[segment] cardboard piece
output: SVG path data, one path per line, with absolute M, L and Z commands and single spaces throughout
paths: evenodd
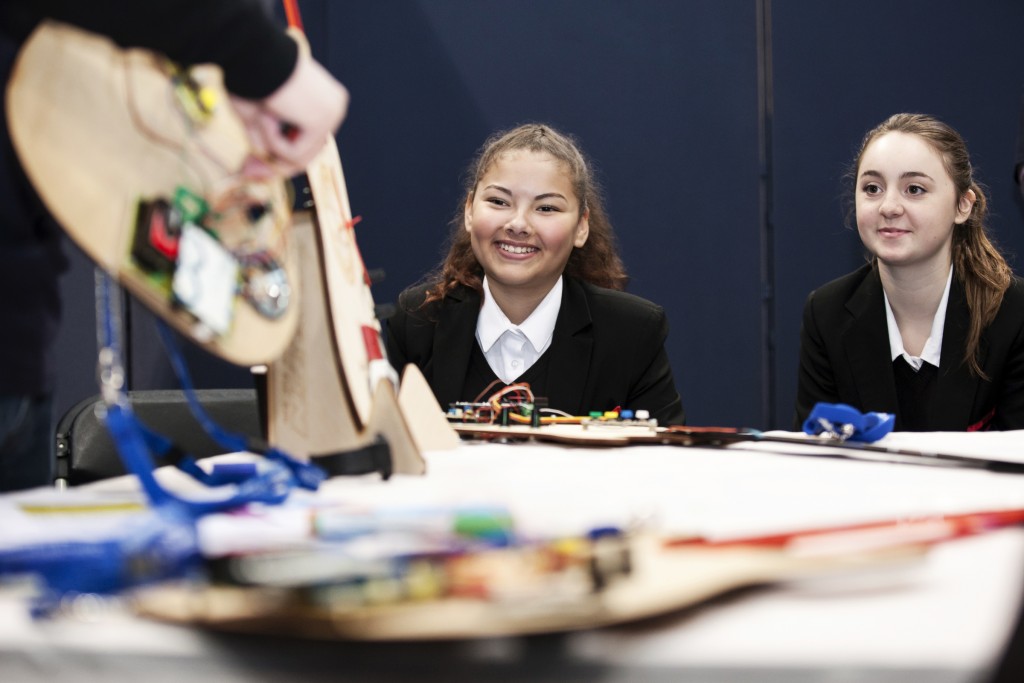
M 797 555 L 778 548 L 755 547 L 666 549 L 654 537 L 641 536 L 632 543 L 632 571 L 601 590 L 583 593 L 566 593 L 566 586 L 538 595 L 516 599 L 484 599 L 452 598 L 357 606 L 342 602 L 317 606 L 299 601 L 289 590 L 222 586 L 204 589 L 181 586 L 164 586 L 142 592 L 137 602 L 143 614 L 168 621 L 194 623 L 220 630 L 295 635 L 320 639 L 388 641 L 460 639 L 544 633 L 605 626 L 672 613 L 737 588 L 788 579 L 901 564 L 921 558 L 924 547 L 909 545 L 868 552 L 851 552 L 809 557 Z
M 290 341 L 298 322 L 296 262 L 287 249 L 288 202 L 283 182 L 245 183 L 245 191 L 268 201 L 271 219 L 255 232 L 242 211 L 218 224 L 218 239 L 230 249 L 265 246 L 282 264 L 291 286 L 291 304 L 280 318 L 265 317 L 240 296 L 234 296 L 229 330 L 217 336 L 169 299 L 168 289 L 137 266 L 130 255 L 139 199 L 171 198 L 179 185 L 208 200 L 223 199 L 241 188 L 236 172 L 250 151 L 244 130 L 228 103 L 217 67 L 207 66 L 193 69 L 194 78 L 215 93 L 217 103 L 208 122 L 192 124 L 178 100 L 165 60 L 141 49 L 123 50 L 107 39 L 61 24 L 46 21 L 33 33 L 20 52 L 8 83 L 7 116 L 12 141 L 27 175 L 52 214 L 87 255 L 158 316 L 211 353 L 239 365 L 263 364 L 277 358 Z

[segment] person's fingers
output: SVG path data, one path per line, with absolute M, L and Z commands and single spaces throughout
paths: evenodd
M 321 150 L 326 143 L 329 134 L 318 127 L 297 127 L 285 129 L 282 125 L 282 121 L 266 114 L 259 120 L 261 136 L 266 143 L 270 161 L 281 168 L 291 168 L 293 173 L 303 170 Z
M 248 180 L 259 181 L 263 181 L 286 174 L 276 168 L 264 158 L 253 155 L 249 155 L 245 160 L 240 171 L 241 175 Z
M 319 152 L 341 124 L 347 111 L 349 96 L 347 90 L 323 67 L 307 55 L 301 55 L 291 76 L 270 96 L 259 102 L 232 97 L 231 101 L 244 127 L 250 142 L 251 156 L 244 164 L 243 174 L 256 178 L 264 178 L 273 173 L 289 176 L 302 172 Z
M 255 102 L 236 97 L 231 97 L 230 101 L 242 124 L 248 137 L 251 154 L 264 157 L 268 154 L 267 147 L 259 123 L 259 119 L 261 115 L 261 106 Z
M 268 120 L 261 117 L 260 123 L 263 139 L 272 157 L 303 168 L 320 151 L 328 136 L 334 134 L 342 122 L 347 111 L 349 96 L 347 90 L 321 65 L 307 56 L 300 56 L 292 75 L 280 88 L 263 101 L 264 113 L 277 120 Z

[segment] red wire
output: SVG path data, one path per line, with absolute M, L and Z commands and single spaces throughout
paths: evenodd
M 287 21 L 289 26 L 303 32 L 304 30 L 298 6 L 297 0 L 282 0 L 286 15 Z

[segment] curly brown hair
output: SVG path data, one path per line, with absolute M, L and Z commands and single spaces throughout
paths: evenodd
M 919 136 L 941 154 L 945 170 L 955 185 L 958 201 L 970 190 L 974 192 L 976 198 L 970 214 L 964 223 L 954 228 L 951 248 L 955 275 L 964 287 L 970 318 L 964 361 L 977 376 L 987 379 L 978 362 L 977 357 L 981 334 L 994 319 L 1012 279 L 1012 270 L 988 234 L 986 223 L 988 211 L 988 201 L 981 184 L 976 181 L 965 141 L 959 133 L 948 125 L 928 115 L 912 113 L 900 113 L 891 116 L 866 134 L 854 163 L 847 175 L 855 192 L 856 177 L 865 151 L 869 144 L 882 135 L 893 131 Z M 852 199 L 849 199 L 848 220 L 852 215 Z
M 589 235 L 583 247 L 574 247 L 563 273 L 599 286 L 620 290 L 625 288 L 629 279 L 618 253 L 613 229 L 604 207 L 602 196 L 591 166 L 573 137 L 544 124 L 532 123 L 496 133 L 489 137 L 478 151 L 466 174 L 464 196 L 450 224 L 449 249 L 447 256 L 434 273 L 426 278 L 430 284 L 425 303 L 441 299 L 459 284 L 482 293 L 483 269 L 473 252 L 469 233 L 465 229 L 465 209 L 472 203 L 479 181 L 502 155 L 515 151 L 546 152 L 562 163 L 569 177 L 580 204 L 580 218 L 588 211 Z

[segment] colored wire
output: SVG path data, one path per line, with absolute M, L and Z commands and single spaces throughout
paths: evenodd
M 283 4 L 286 15 L 287 22 L 289 26 L 304 32 L 301 17 L 299 10 L 298 5 L 296 0 L 283 0 Z

